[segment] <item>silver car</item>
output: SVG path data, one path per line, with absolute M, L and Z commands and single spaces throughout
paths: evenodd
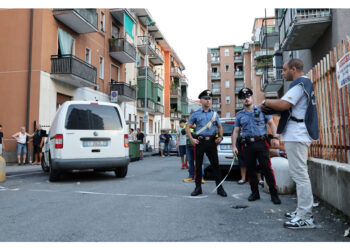
M 223 140 L 217 147 L 219 163 L 220 169 L 224 170 L 228 170 L 230 168 L 233 158 L 232 145 L 232 141 L 231 136 L 234 128 L 235 118 L 220 118 L 220 121 L 222 125 L 223 129 Z M 208 157 L 204 154 L 203 163 L 205 170 L 205 172 L 210 171 L 210 163 Z M 239 165 L 238 159 L 235 159 L 233 165 L 236 169 Z

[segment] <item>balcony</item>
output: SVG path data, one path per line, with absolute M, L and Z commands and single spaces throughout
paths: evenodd
M 212 107 L 215 111 L 220 112 L 221 110 L 221 105 L 219 104 L 212 104 Z
M 220 95 L 221 93 L 221 89 L 219 88 L 213 88 L 212 90 L 212 94 L 215 95 Z
M 244 77 L 244 72 L 242 71 L 235 71 L 234 76 L 235 79 L 243 79 Z
M 151 55 L 149 58 L 150 62 L 154 65 L 163 65 L 164 63 L 164 57 L 161 51 L 157 48 L 155 49 L 155 53 L 156 51 L 155 55 Z
M 122 38 L 114 39 L 116 38 L 112 38 L 110 39 L 109 40 L 109 51 L 110 56 L 117 60 L 121 63 L 132 63 L 136 62 L 136 50 L 135 46 L 127 41 L 126 38 Z
M 272 50 L 259 50 L 261 51 L 256 51 L 254 55 L 254 59 L 257 60 L 265 59 L 266 58 L 273 57 L 275 52 Z
M 181 96 L 181 102 L 184 103 L 188 103 L 188 97 L 186 96 Z
M 220 57 L 218 56 L 213 57 L 212 55 L 211 60 L 211 64 L 220 64 Z
M 241 56 L 234 56 L 234 63 L 243 63 L 243 56 L 239 55 Z
M 51 55 L 51 73 L 50 77 L 57 80 L 78 88 L 81 87 L 96 87 L 96 77 L 97 71 L 95 67 L 78 58 L 73 55 L 61 55 L 63 56 L 55 55 Z
M 188 86 L 188 80 L 186 76 L 183 76 L 180 80 L 180 86 Z
M 220 80 L 221 79 L 220 72 L 212 72 L 211 75 L 211 79 L 214 80 Z
M 265 97 L 268 98 L 276 98 L 281 97 L 282 93 L 282 87 L 284 83 L 283 74 L 282 76 L 283 70 L 282 68 L 267 68 L 263 73 L 261 80 L 261 90 L 265 93 Z
M 235 90 L 235 94 L 238 94 L 241 89 L 245 87 L 243 86 L 236 86 Z
M 147 67 L 147 79 L 154 83 L 156 78 L 155 74 L 151 68 Z M 138 67 L 138 78 L 145 78 L 146 76 L 146 67 Z
M 148 38 L 148 46 L 146 46 L 147 42 L 147 37 L 145 36 L 138 36 L 138 40 L 137 45 L 138 49 L 145 55 L 146 55 L 146 51 L 147 49 L 147 53 L 150 57 L 153 56 L 157 56 L 156 50 L 156 46 L 154 41 L 152 39 Z
M 151 99 L 147 99 L 147 111 L 153 113 L 155 112 L 155 104 L 153 100 Z M 137 109 L 141 111 L 144 111 L 145 105 L 145 98 L 138 98 L 137 101 Z
M 182 112 L 180 111 L 170 110 L 170 118 L 174 120 L 180 120 L 182 117 Z
M 331 23 L 332 22 L 331 9 L 286 9 L 279 24 L 279 32 L 280 34 L 279 41 L 281 49 L 288 51 L 290 50 L 294 50 L 311 49 L 316 42 L 322 35 Z
M 243 108 L 243 103 L 236 103 L 235 106 L 235 110 L 242 110 Z
M 165 79 L 161 78 L 158 74 L 155 79 L 155 83 L 160 85 L 160 86 L 164 87 L 164 80 Z
M 180 67 L 171 67 L 171 73 L 170 71 L 171 75 L 170 73 L 171 76 L 181 78 L 183 76 L 180 69 L 178 68 Z
M 53 9 L 53 16 L 58 20 L 63 23 L 68 27 L 76 32 L 80 34 L 86 33 L 97 32 L 98 30 L 98 15 L 96 11 L 96 9 Z
M 275 24 L 275 19 L 273 18 L 265 18 L 267 19 L 263 19 L 263 21 L 259 37 L 259 39 L 261 46 L 262 49 L 273 49 L 276 43 L 279 43 L 279 36 L 278 29 Z
M 125 102 L 129 102 L 136 101 L 136 89 L 131 86 L 131 85 L 124 82 L 119 82 L 111 80 L 110 91 L 118 91 L 118 101 Z
M 176 88 L 172 88 L 170 94 L 171 94 L 171 98 L 177 98 L 181 97 L 181 89 L 178 87 L 174 87 Z
M 155 103 L 155 114 L 164 114 L 164 106 L 158 103 Z

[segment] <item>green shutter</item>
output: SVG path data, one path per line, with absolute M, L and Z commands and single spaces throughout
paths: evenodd
M 133 26 L 134 22 L 133 21 L 126 12 L 125 14 L 124 12 L 124 24 L 125 32 L 133 39 L 134 39 L 133 34 Z

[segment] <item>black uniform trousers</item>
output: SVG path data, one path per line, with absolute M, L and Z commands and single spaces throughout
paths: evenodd
M 252 193 L 258 193 L 258 184 L 257 171 L 258 173 L 257 164 L 257 158 L 259 163 L 262 174 L 265 176 L 269 189 L 271 195 L 277 194 L 276 185 L 274 174 L 271 165 L 269 153 L 269 146 L 266 140 L 262 140 L 250 143 L 242 144 L 243 154 L 247 168 L 247 175 L 251 188 Z
M 217 149 L 217 145 L 214 140 L 215 140 L 214 137 L 213 139 L 208 141 L 204 140 L 200 140 L 200 143 L 196 145 L 194 149 L 195 161 L 195 180 L 196 186 L 200 186 L 201 185 L 202 175 L 202 167 L 204 154 L 205 152 L 207 156 L 213 169 L 213 173 L 216 181 L 216 185 L 218 185 L 219 184 L 221 180 L 221 176 L 219 168 L 218 154 Z

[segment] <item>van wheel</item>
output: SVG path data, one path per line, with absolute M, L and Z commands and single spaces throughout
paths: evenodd
M 50 169 L 49 174 L 49 180 L 50 182 L 54 182 L 59 181 L 60 177 L 60 171 L 56 169 L 53 169 L 50 155 L 49 156 L 49 160 L 50 164 L 49 171 Z
M 127 175 L 128 167 L 129 166 L 125 166 L 118 168 L 114 171 L 117 178 L 123 178 Z
M 41 164 L 42 170 L 45 172 L 49 172 L 49 170 L 50 170 L 45 161 L 44 154 L 42 155 Z

